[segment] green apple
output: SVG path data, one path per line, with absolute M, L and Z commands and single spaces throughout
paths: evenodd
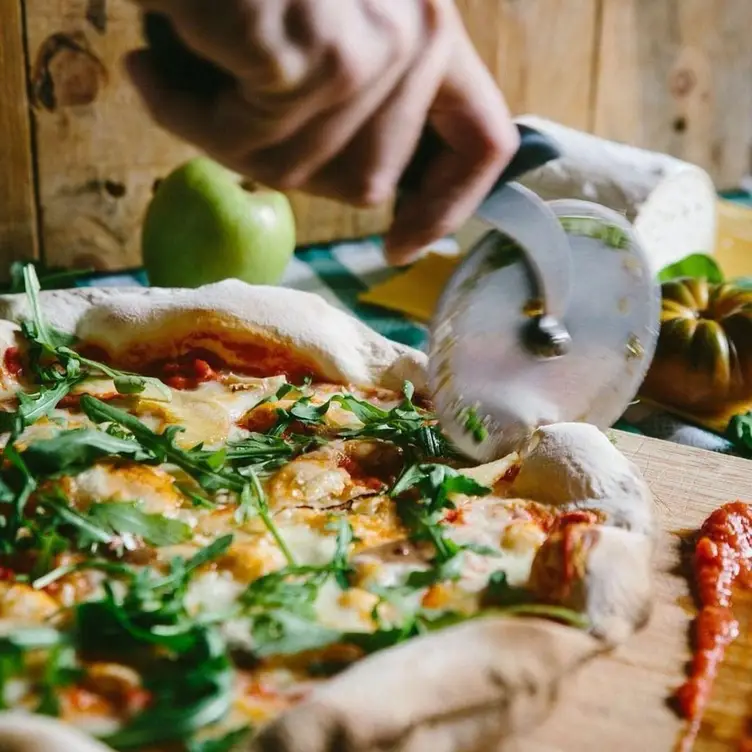
M 148 207 L 142 231 L 143 262 L 151 284 L 160 287 L 195 287 L 229 278 L 237 278 L 252 284 L 277 284 L 282 277 L 296 246 L 295 219 L 287 196 L 278 192 L 257 188 L 244 183 L 232 172 L 207 158 L 197 158 L 178 168 L 160 183 Z

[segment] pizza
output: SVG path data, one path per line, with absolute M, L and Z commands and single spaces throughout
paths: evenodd
M 425 355 L 380 337 L 357 320 L 311 294 L 228 281 L 195 290 L 109 289 L 40 292 L 33 269 L 28 268 L 25 295 L 0 297 L 0 387 L 3 464 L 0 482 L 0 748 L 13 752 L 123 750 L 178 752 L 373 750 L 486 750 L 541 721 L 572 672 L 585 661 L 625 640 L 648 619 L 651 604 L 652 498 L 637 469 L 599 429 L 581 423 L 540 427 L 519 452 L 479 467 L 458 453 L 440 432 L 427 392 Z

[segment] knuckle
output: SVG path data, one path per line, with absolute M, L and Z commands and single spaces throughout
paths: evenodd
M 337 46 L 330 49 L 330 63 L 333 69 L 338 91 L 342 97 L 348 98 L 357 94 L 366 82 L 367 78 L 366 64 L 356 52 L 342 46 Z
M 264 23 L 263 9 L 258 2 L 251 0 L 243 0 L 237 4 L 238 27 L 242 32 L 244 38 L 249 45 L 257 46 L 263 35 Z
M 441 218 L 434 221 L 420 233 L 419 240 L 422 247 L 427 246 L 438 239 L 444 238 L 457 230 L 456 223 L 453 219 L 447 218 Z
M 484 164 L 502 165 L 508 163 L 515 155 L 519 147 L 519 136 L 512 127 L 508 133 L 499 133 L 488 130 L 480 132 L 475 142 L 478 161 Z
M 291 170 L 277 174 L 275 181 L 275 190 L 286 191 L 297 190 L 303 188 L 307 182 L 308 176 L 307 172 L 300 170 Z
M 364 176 L 354 192 L 355 199 L 358 205 L 365 208 L 379 206 L 387 202 L 391 197 L 393 193 L 393 188 L 392 181 L 387 176 L 378 174 L 373 174 Z

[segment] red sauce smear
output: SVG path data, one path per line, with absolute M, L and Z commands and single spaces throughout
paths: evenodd
M 191 347 L 187 342 L 186 352 L 178 356 L 166 358 L 154 358 L 146 344 L 133 350 L 126 359 L 131 370 L 134 363 L 141 363 L 135 370 L 146 375 L 157 376 L 174 389 L 191 389 L 206 381 L 221 379 L 218 371 L 225 369 L 256 377 L 285 376 L 290 383 L 301 384 L 307 378 L 316 376 L 315 369 L 300 358 L 296 358 L 285 347 L 268 344 L 234 343 L 197 331 L 196 336 L 221 342 L 224 349 L 230 351 L 232 363 L 225 362 L 223 358 L 205 347 Z M 110 365 L 113 360 L 106 350 L 98 345 L 84 344 L 78 349 L 82 355 Z
M 254 377 L 285 376 L 290 383 L 301 384 L 306 378 L 315 376 L 313 369 L 308 365 L 290 357 L 290 353 L 284 350 L 246 343 L 240 344 L 225 342 L 224 347 L 233 352 L 241 364 L 229 365 L 220 357 L 209 350 L 202 348 L 194 348 L 181 356 L 155 361 L 146 367 L 145 371 L 163 379 L 174 388 L 194 388 L 200 383 L 221 378 L 218 371 L 222 369 L 228 369 Z
M 79 409 L 81 397 L 85 395 L 82 393 L 80 394 L 69 394 L 62 398 L 58 404 L 58 407 L 62 409 Z M 109 393 L 96 394 L 97 399 L 104 402 L 112 401 L 124 397 L 117 392 L 107 392 Z
M 338 466 L 346 471 L 350 476 L 353 481 L 359 485 L 374 491 L 380 491 L 384 488 L 385 484 L 382 480 L 367 472 L 356 458 L 348 455 L 342 455 L 338 461 Z
M 676 696 L 682 715 L 690 721 L 690 725 L 679 746 L 680 752 L 689 752 L 698 733 L 704 712 L 707 706 L 715 677 L 728 645 L 738 637 L 739 625 L 732 611 L 734 588 L 752 588 L 752 505 L 737 501 L 725 505 L 714 511 L 702 526 L 694 554 L 694 571 L 700 610 L 695 622 L 695 651 L 688 680 L 677 691 Z
M 4 360 L 4 368 L 9 375 L 17 377 L 23 372 L 23 365 L 19 349 L 15 347 L 11 347 L 5 351 Z
M 209 361 L 203 358 L 192 356 L 188 356 L 173 362 L 165 363 L 161 369 L 164 382 L 169 386 L 175 389 L 194 389 L 201 383 L 217 380 L 220 376 Z

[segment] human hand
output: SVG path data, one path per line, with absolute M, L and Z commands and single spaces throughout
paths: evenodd
M 295 189 L 363 206 L 379 204 L 391 198 L 427 124 L 440 136 L 442 146 L 424 172 L 419 188 L 401 201 L 385 242 L 390 262 L 408 263 L 422 247 L 459 228 L 475 209 L 518 148 L 518 136 L 501 93 L 472 46 L 452 0 L 169 0 L 136 0 L 144 11 L 165 14 L 186 47 L 229 74 L 226 84 L 208 99 L 199 93 L 173 89 L 161 76 L 148 49 L 132 52 L 126 65 L 154 119 L 162 126 L 195 145 L 230 168 L 277 190 Z

